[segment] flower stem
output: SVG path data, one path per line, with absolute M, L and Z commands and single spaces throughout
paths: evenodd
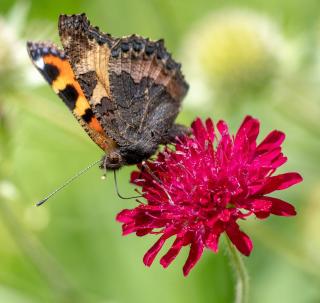
M 43 279 L 47 282 L 52 294 L 54 300 L 60 302 L 88 302 L 83 297 L 83 295 L 73 282 L 68 279 L 67 278 L 63 270 L 52 256 L 47 251 L 38 239 L 24 229 L 8 205 L 7 201 L 0 199 L 0 213 L 1 219 L 8 229 L 13 239 L 21 250 L 21 251 L 35 267 L 38 271 Z
M 242 257 L 239 253 L 236 248 L 229 239 L 228 237 L 227 239 L 227 249 L 228 253 L 232 266 L 234 269 L 236 273 L 237 279 L 235 299 L 235 303 L 248 303 L 249 285 L 249 277 L 245 266 Z

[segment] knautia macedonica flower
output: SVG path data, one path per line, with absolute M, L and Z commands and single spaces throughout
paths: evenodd
M 237 221 L 253 215 L 260 219 L 264 219 L 271 214 L 281 216 L 294 216 L 296 212 L 293 206 L 286 202 L 268 195 L 277 190 L 282 190 L 302 181 L 302 177 L 297 173 L 292 172 L 274 175 L 276 169 L 285 163 L 287 159 L 281 152 L 281 145 L 285 138 L 285 134 L 274 129 L 258 146 L 256 142 L 259 131 L 259 121 L 249 116 L 244 119 L 235 137 L 230 135 L 227 124 L 223 121 L 219 121 L 216 126 L 217 132 L 211 119 L 206 120 L 205 125 L 199 118 L 192 124 L 193 136 L 178 139 L 173 148 L 167 147 L 159 154 L 155 160 L 139 166 L 139 170 L 132 173 L 131 182 L 141 187 L 143 196 L 148 202 L 133 209 L 126 209 L 118 214 L 117 220 L 122 223 L 123 235 L 134 233 L 138 236 L 150 234 L 159 234 L 160 238 L 146 253 L 143 260 L 145 265 L 150 266 L 168 238 L 175 237 L 172 246 L 160 260 L 161 265 L 166 268 L 175 258 L 183 246 L 190 246 L 190 252 L 182 271 L 186 276 L 200 258 L 205 247 L 217 253 L 220 236 L 224 231 L 231 241 L 241 253 L 247 256 L 251 253 L 253 246 L 251 240 L 239 227 Z

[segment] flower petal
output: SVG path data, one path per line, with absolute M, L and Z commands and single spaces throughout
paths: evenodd
M 219 132 L 222 135 L 220 136 L 225 136 L 223 135 L 229 136 L 229 131 L 228 126 L 225 121 L 221 120 L 219 122 L 218 120 L 217 127 L 217 128 Z
M 204 246 L 202 242 L 192 242 L 190 249 L 190 251 L 187 259 L 183 267 L 183 272 L 184 276 L 187 276 L 192 268 L 193 268 L 198 261 L 202 255 L 204 248 Z
M 231 241 L 243 255 L 248 256 L 249 256 L 252 250 L 253 246 L 252 242 L 248 235 L 247 236 L 244 232 L 240 231 L 239 227 L 237 223 L 232 223 L 234 224 L 231 224 L 227 227 L 226 232 Z
M 274 169 L 275 169 L 281 166 L 285 163 L 287 162 L 287 157 L 286 157 L 282 155 L 284 154 L 280 153 L 277 158 L 273 159 L 271 163 L 271 167 Z
M 191 126 L 193 130 L 193 132 L 195 137 L 201 145 L 204 145 L 204 143 L 206 139 L 206 130 L 200 118 L 197 118 L 192 124 Z
M 144 228 L 146 229 L 141 229 L 136 231 L 136 235 L 139 237 L 145 236 L 146 235 L 152 232 L 153 228 Z
M 146 266 L 151 266 L 156 256 L 159 252 L 163 246 L 166 240 L 174 234 L 175 232 L 174 228 L 168 228 L 164 233 L 158 240 L 146 253 L 143 258 L 143 261 Z
M 179 234 L 169 250 L 168 251 L 160 260 L 160 264 L 165 268 L 167 268 L 176 257 L 180 251 L 184 243 L 184 234 L 180 235 Z
M 257 146 L 256 151 L 257 154 L 262 154 L 270 151 L 278 147 L 282 144 L 285 139 L 285 134 L 282 132 L 275 130 L 274 130 Z
M 207 119 L 205 123 L 206 123 L 207 133 L 208 133 L 208 137 L 212 143 L 214 140 L 215 134 L 213 121 L 209 118 L 210 119 Z
M 229 161 L 227 160 L 231 158 L 232 144 L 231 135 L 230 137 L 228 126 L 223 120 L 220 120 L 217 124 L 217 128 L 221 136 L 221 138 L 217 146 L 216 152 L 217 158 L 220 162 L 221 161 L 220 165 L 223 167 L 228 165 L 224 163 Z
M 282 190 L 290 187 L 296 184 L 301 182 L 303 179 L 300 174 L 292 172 L 293 173 L 286 173 L 271 177 L 267 178 L 266 181 L 262 187 L 256 194 L 267 194 L 277 190 Z
M 258 197 L 260 198 L 255 198 L 255 199 L 251 201 L 250 210 L 255 213 L 258 212 L 270 212 L 270 210 L 272 206 L 272 202 L 264 197 Z
M 221 233 L 223 232 L 222 228 L 218 226 L 219 227 L 212 228 L 214 229 L 210 231 L 206 237 L 205 242 L 206 247 L 210 249 L 211 250 L 216 253 L 218 250 L 218 245 Z
M 130 182 L 137 185 L 143 185 L 138 182 L 136 181 L 139 180 L 141 177 L 141 172 L 139 171 L 134 171 L 131 173 Z
M 257 138 L 259 133 L 259 128 L 260 124 L 258 120 L 251 117 L 252 116 L 247 116 L 242 123 L 235 137 L 235 145 L 242 145 L 246 143 L 245 141 L 247 140 L 250 147 L 255 147 Z
M 133 210 L 125 209 L 119 213 L 117 214 L 116 219 L 118 222 L 125 223 L 129 223 L 133 220 L 132 219 L 137 212 L 137 209 L 131 209 Z
M 272 206 L 270 212 L 275 215 L 282 216 L 294 216 L 296 215 L 296 211 L 293 205 L 290 204 L 280 199 L 271 197 L 265 197 L 265 199 L 269 200 L 272 204 Z

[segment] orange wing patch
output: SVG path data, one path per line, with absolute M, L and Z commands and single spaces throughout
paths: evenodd
M 69 109 L 71 109 L 76 116 L 84 117 L 89 125 L 89 127 L 99 132 L 103 133 L 103 129 L 97 119 L 93 116 L 85 118 L 85 116 L 91 108 L 87 100 L 84 95 L 78 82 L 74 79 L 74 74 L 68 61 L 66 60 L 62 60 L 58 57 L 57 57 L 50 54 L 43 57 L 43 60 L 46 66 L 50 66 L 58 68 L 58 75 L 56 79 L 52 81 L 51 85 L 57 94 L 64 92 L 67 94 L 67 91 L 71 92 L 68 94 L 69 100 L 68 107 L 73 107 Z M 76 99 L 73 103 L 70 98 L 73 94 Z M 73 90 L 77 93 L 72 94 L 71 90 Z
M 107 152 L 109 152 L 117 146 L 116 142 L 111 138 L 106 135 L 97 119 L 94 115 L 89 103 L 85 97 L 79 83 L 75 80 L 75 76 L 71 67 L 64 53 L 52 44 L 42 43 L 28 43 L 27 47 L 28 47 L 29 54 L 34 64 L 53 89 L 70 109 L 81 125 L 96 144 L 102 149 Z

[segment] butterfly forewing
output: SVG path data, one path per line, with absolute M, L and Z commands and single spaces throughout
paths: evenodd
M 79 84 L 76 80 L 72 69 L 66 57 L 65 53 L 50 42 L 28 42 L 27 47 L 31 60 L 42 75 L 67 106 L 94 142 L 104 150 L 115 144 L 113 140 L 105 135 L 100 123 L 94 115 L 89 103 L 85 97 Z

